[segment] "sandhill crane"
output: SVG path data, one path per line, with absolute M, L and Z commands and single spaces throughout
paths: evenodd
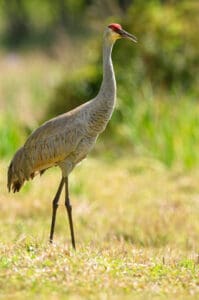
M 69 174 L 78 163 L 85 158 L 94 145 L 98 136 L 105 128 L 112 114 L 114 108 L 116 96 L 116 82 L 111 58 L 112 48 L 116 40 L 122 38 L 127 38 L 137 43 L 136 37 L 122 29 L 121 25 L 114 23 L 108 26 L 105 30 L 103 40 L 103 80 L 98 95 L 93 99 L 64 114 L 58 116 L 46 122 L 38 128 L 30 135 L 25 143 L 15 154 L 8 168 L 8 191 L 18 192 L 26 180 L 33 179 L 36 174 L 41 174 L 47 169 L 53 166 L 59 166 L 62 172 L 62 178 L 55 196 L 52 203 L 52 216 L 50 234 L 50 242 L 53 243 L 53 237 L 59 198 L 65 184 L 65 206 L 67 211 L 69 222 L 72 245 L 75 250 L 75 241 L 72 217 L 72 207 L 69 200 L 68 179 Z

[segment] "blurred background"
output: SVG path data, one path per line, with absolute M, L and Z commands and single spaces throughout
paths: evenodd
M 5 299 L 39 299 L 112 299 L 115 293 L 118 299 L 135 299 L 141 291 L 141 299 L 149 299 L 151 294 L 160 299 L 190 299 L 198 294 L 199 236 L 199 43 L 199 1 L 195 0 L 55 0 L 0 0 L 0 211 L 0 295 Z M 112 22 L 121 24 L 123 28 L 136 36 L 139 42 L 135 44 L 127 40 L 118 40 L 113 50 L 113 60 L 117 83 L 117 104 L 111 120 L 86 161 L 72 172 L 69 178 L 75 230 L 78 250 L 77 255 L 70 252 L 70 237 L 63 196 L 60 202 L 55 231 L 55 247 L 47 247 L 51 217 L 51 203 L 61 176 L 59 168 L 49 169 L 44 176 L 36 176 L 33 182 L 27 182 L 18 194 L 8 193 L 6 184 L 8 163 L 18 147 L 22 145 L 30 133 L 46 120 L 89 100 L 97 94 L 102 80 L 102 39 L 105 26 Z M 133 290 L 135 297 L 122 297 Z M 69 295 L 80 294 L 84 298 Z M 106 297 L 106 291 L 111 293 Z
M 185 168 L 191 168 L 199 164 L 199 49 L 198 29 L 199 25 L 199 2 L 193 0 L 189 1 L 161 0 L 148 1 L 140 0 L 59 0 L 55 1 L 45 0 L 10 0 L 0 0 L 0 152 L 0 158 L 10 158 L 32 130 L 49 118 L 66 111 L 88 100 L 97 94 L 102 77 L 102 37 L 105 26 L 112 22 L 121 23 L 124 28 L 137 36 L 139 43 L 134 45 L 128 41 L 118 41 L 113 52 L 113 59 L 118 89 L 118 95 L 117 106 L 107 129 L 99 140 L 93 154 L 100 152 L 109 159 L 114 159 L 127 153 L 133 156 L 147 157 L 160 161 L 168 167 L 178 164 Z

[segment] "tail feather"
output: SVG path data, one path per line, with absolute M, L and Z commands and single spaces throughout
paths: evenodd
M 21 147 L 15 154 L 8 168 L 7 181 L 8 192 L 9 191 L 18 192 L 21 188 L 26 180 L 28 180 L 33 179 L 39 172 L 41 176 L 48 168 L 49 167 L 47 167 L 41 170 L 39 170 L 35 172 L 32 164 L 24 147 Z
M 9 166 L 8 171 L 7 183 L 8 191 L 18 192 L 24 183 L 25 180 L 28 180 L 29 175 L 27 175 L 26 164 L 24 152 L 24 148 L 22 147 L 16 152 Z
M 21 187 L 23 184 L 23 182 L 20 182 L 20 181 L 16 179 L 17 180 L 13 180 L 12 165 L 12 163 L 11 163 L 8 170 L 8 181 L 7 185 L 9 193 L 12 190 L 14 193 L 19 191 Z

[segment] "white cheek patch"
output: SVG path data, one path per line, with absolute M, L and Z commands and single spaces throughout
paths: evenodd
M 110 40 L 113 41 L 114 41 L 122 37 L 118 34 L 119 33 L 113 32 L 111 29 Z
M 113 32 L 113 37 L 116 39 L 120 38 L 120 34 L 119 34 L 115 32 Z

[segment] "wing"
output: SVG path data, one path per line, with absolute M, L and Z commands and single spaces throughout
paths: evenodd
M 84 126 L 83 126 L 80 118 L 75 117 L 71 114 L 66 113 L 45 123 L 33 132 L 29 137 L 26 142 L 24 146 L 25 151 L 34 171 L 42 170 L 51 166 L 63 160 L 74 151 L 82 138 L 84 134 Z

